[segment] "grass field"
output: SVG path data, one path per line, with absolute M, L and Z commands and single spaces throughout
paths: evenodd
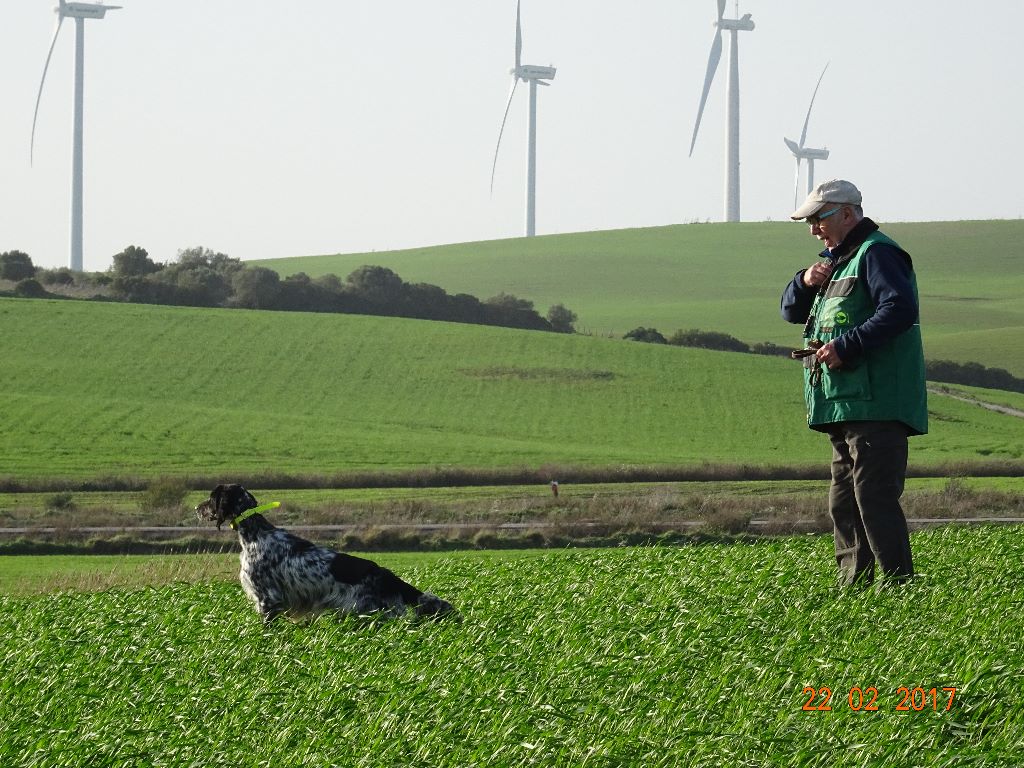
M 226 552 L 173 555 L 82 555 L 8 556 L 0 557 L 0 595 L 11 597 L 36 596 L 61 592 L 80 593 L 119 590 L 136 590 L 176 583 L 193 583 L 219 581 L 237 582 L 239 567 L 238 554 Z M 374 553 L 373 559 L 386 567 L 401 571 L 428 566 L 449 555 L 417 552 L 413 553 Z M 510 551 L 499 553 L 480 551 L 472 553 L 461 553 L 460 556 L 476 562 L 498 557 L 502 559 L 525 556 L 530 553 Z M 234 533 L 224 537 L 234 539 Z
M 392 565 L 406 578 L 451 599 L 463 612 L 463 622 L 415 623 L 324 619 L 311 624 L 262 626 L 235 582 L 220 581 L 0 599 L 0 764 L 24 766 L 525 766 L 738 766 L 1017 765 L 1024 750 L 1024 653 L 1019 629 L 1024 553 L 1020 528 L 940 528 L 913 536 L 919 576 L 910 586 L 880 592 L 839 592 L 833 587 L 831 541 L 824 537 L 784 538 L 755 544 L 523 553 L 511 558 L 462 554 Z
M 787 223 L 702 224 L 560 235 L 462 244 L 389 252 L 299 257 L 258 262 L 286 276 L 302 271 L 312 276 L 333 272 L 343 278 L 362 264 L 387 265 L 408 282 L 427 282 L 441 286 L 451 293 L 466 292 L 484 298 L 505 291 L 534 301 L 541 312 L 558 302 L 579 314 L 578 328 L 595 333 L 620 335 L 637 326 L 654 326 L 667 335 L 675 330 L 693 328 L 728 333 L 750 343 L 769 341 L 788 346 L 798 342 L 800 329 L 782 322 L 778 312 L 779 296 L 787 280 L 814 260 L 820 248 L 803 224 Z M 1018 267 L 1024 254 L 1024 220 L 898 223 L 882 226 L 914 256 L 922 300 L 922 325 L 927 357 L 998 366 L 1024 378 L 1024 275 Z
M 824 438 L 806 429 L 798 365 L 783 359 L 632 343 L 616 340 L 429 322 L 354 316 L 195 309 L 83 302 L 0 299 L 0 319 L 10 339 L 0 371 L 6 418 L 0 430 L 0 474 L 15 478 L 189 475 L 251 476 L 263 473 L 329 474 L 352 469 L 541 466 L 548 464 L 600 466 L 724 463 L 822 466 L 829 454 Z M 921 464 L 971 460 L 1021 459 L 1020 420 L 947 398 L 933 397 L 931 435 L 914 441 L 912 459 Z

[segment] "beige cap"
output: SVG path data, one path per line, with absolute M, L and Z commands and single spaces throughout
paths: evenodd
M 845 180 L 834 179 L 821 183 L 809 194 L 804 202 L 791 216 L 791 220 L 801 220 L 814 215 L 824 207 L 827 203 L 861 205 L 862 201 L 862 195 L 855 185 Z

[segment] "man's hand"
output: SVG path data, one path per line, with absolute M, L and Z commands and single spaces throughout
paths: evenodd
M 831 261 L 819 261 L 814 264 L 803 272 L 802 281 L 806 287 L 812 288 L 816 288 L 825 284 L 829 278 L 833 269 Z
M 815 357 L 817 361 L 831 370 L 839 368 L 844 364 L 837 353 L 833 342 L 829 342 L 817 350 Z

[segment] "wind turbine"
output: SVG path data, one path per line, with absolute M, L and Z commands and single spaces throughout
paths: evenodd
M 796 176 L 794 196 L 794 208 L 798 206 L 799 198 L 800 166 L 801 160 L 807 160 L 806 187 L 806 194 L 810 194 L 814 188 L 814 163 L 815 159 L 826 160 L 829 156 L 829 150 L 825 148 L 820 149 L 804 147 L 812 107 L 821 82 L 829 65 L 827 62 L 815 86 L 805 120 L 799 143 L 784 137 L 784 141 L 796 159 Z
M 738 59 L 738 31 L 752 31 L 755 27 L 749 13 L 738 19 L 724 19 L 726 0 L 717 0 L 718 17 L 715 23 L 716 31 L 709 57 L 703 89 L 690 147 L 690 157 L 692 155 L 706 102 L 722 52 L 722 30 L 731 31 L 729 65 L 729 76 L 727 88 L 725 187 L 725 222 L 735 222 L 740 220 L 739 126 L 739 82 Z M 736 14 L 739 14 L 739 0 L 736 0 Z
M 537 85 L 549 86 L 556 73 L 556 68 L 521 64 L 522 38 L 520 7 L 520 0 L 517 0 L 515 51 L 515 66 L 509 70 L 513 80 L 500 129 L 492 167 L 491 186 L 492 193 L 500 143 L 517 85 L 520 80 L 530 84 L 529 99 L 528 147 L 527 158 L 526 209 L 525 233 L 528 238 L 535 235 L 536 171 L 536 119 Z
M 83 131 L 84 74 L 84 23 L 86 19 L 103 19 L 108 10 L 120 9 L 120 6 L 107 6 L 100 4 L 59 0 L 59 4 L 54 10 L 58 17 L 57 22 L 43 71 L 34 111 L 30 147 L 30 165 L 34 158 L 34 134 L 42 92 L 50 60 L 62 25 L 65 18 L 74 18 L 76 25 L 76 38 L 74 67 L 73 123 L 70 250 L 69 266 L 72 271 L 83 271 L 82 245 Z

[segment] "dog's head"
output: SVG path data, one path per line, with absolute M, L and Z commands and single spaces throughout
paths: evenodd
M 219 530 L 223 522 L 233 520 L 247 510 L 258 506 L 257 500 L 240 484 L 216 485 L 211 493 L 210 498 L 198 505 L 195 509 L 196 514 L 199 519 L 215 522 Z

